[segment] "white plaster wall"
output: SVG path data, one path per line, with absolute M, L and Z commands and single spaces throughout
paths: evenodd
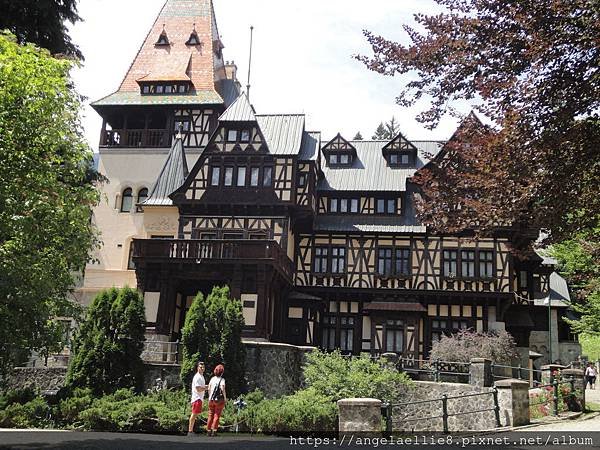
M 98 171 L 110 180 L 101 186 L 101 199 L 99 205 L 93 210 L 93 220 L 100 232 L 101 248 L 95 252 L 94 257 L 97 261 L 86 266 L 84 283 L 77 295 L 84 303 L 97 292 L 108 287 L 137 286 L 135 272 L 127 269 L 130 242 L 134 238 L 146 238 L 152 235 L 176 234 L 178 215 L 176 208 L 153 208 L 147 215 L 152 217 L 144 218 L 145 213 L 136 213 L 134 205 L 132 213 L 120 213 L 120 199 L 122 191 L 128 187 L 132 188 L 135 202 L 138 191 L 143 188 L 151 190 L 168 156 L 169 149 L 101 149 Z M 199 155 L 198 150 L 186 152 L 190 171 Z
M 501 322 L 497 321 L 496 308 L 495 306 L 489 306 L 488 309 L 488 331 L 505 331 L 505 322 Z

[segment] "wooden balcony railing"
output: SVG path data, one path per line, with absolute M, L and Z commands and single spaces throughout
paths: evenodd
M 292 263 L 285 252 L 275 240 L 186 240 L 164 239 L 134 239 L 133 258 L 157 261 L 174 261 L 194 263 L 198 264 L 204 262 L 234 260 L 271 260 L 287 276 L 291 278 L 293 274 Z
M 160 129 L 114 129 L 112 130 L 105 130 L 102 136 L 100 145 L 104 147 L 110 147 L 133 148 L 139 147 L 144 148 L 159 147 L 170 147 L 168 130 Z

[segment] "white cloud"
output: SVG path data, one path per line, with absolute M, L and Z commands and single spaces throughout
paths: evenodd
M 225 45 L 225 60 L 235 60 L 239 69 L 238 76 L 244 86 L 246 81 L 250 24 L 255 27 L 251 88 L 251 100 L 259 113 L 302 112 L 307 114 L 308 129 L 322 130 L 325 138 L 339 132 L 351 139 L 358 130 L 368 139 L 378 124 L 394 115 L 399 121 L 403 132 L 411 139 L 447 139 L 456 128 L 456 119 L 445 118 L 437 129 L 430 131 L 414 120 L 415 115 L 426 106 L 420 103 L 419 108 L 402 108 L 393 101 L 403 85 L 403 77 L 388 78 L 371 72 L 351 56 L 357 53 L 368 54 L 369 48 L 362 34 L 364 27 L 394 40 L 406 40 L 401 25 L 412 23 L 412 15 L 417 12 L 430 13 L 440 8 L 431 0 L 371 0 L 367 2 L 356 0 L 305 0 L 301 2 L 278 0 L 214 0 L 219 30 Z M 165 0 L 80 0 L 79 11 L 85 21 L 74 26 L 71 32 L 73 40 L 81 47 L 86 59 L 84 66 L 73 73 L 78 90 L 90 100 L 96 100 L 116 90 L 162 6 Z M 85 111 L 84 125 L 87 137 L 93 148 L 97 148 L 101 119 L 88 105 Z M 460 109 L 468 113 L 468 105 L 461 104 Z

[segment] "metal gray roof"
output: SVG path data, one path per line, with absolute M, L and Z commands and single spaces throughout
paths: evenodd
M 222 97 L 226 107 L 228 107 L 234 103 L 237 98 L 241 95 L 240 92 L 239 84 L 237 81 L 228 79 L 217 81 L 216 86 L 218 91 L 221 96 Z
M 169 195 L 181 187 L 184 183 L 188 175 L 188 167 L 184 148 L 181 137 L 179 135 L 174 142 L 156 182 L 152 188 L 149 196 L 146 201 L 141 204 L 144 206 L 169 206 L 173 204 Z
M 256 121 L 255 112 L 254 108 L 251 105 L 246 93 L 242 93 L 237 98 L 226 110 L 219 118 L 220 121 L 225 122 L 252 122 Z
M 326 161 L 322 161 L 321 168 L 325 176 L 318 186 L 318 190 L 361 191 L 406 191 L 406 180 L 413 176 L 416 171 L 422 167 L 439 152 L 443 144 L 438 141 L 411 141 L 418 148 L 416 168 L 390 168 L 381 150 L 389 141 L 349 141 L 357 150 L 357 157 L 350 168 L 331 168 L 327 166 Z
M 188 94 L 154 95 L 143 95 L 138 92 L 116 92 L 105 97 L 97 101 L 91 103 L 92 107 L 114 106 L 127 105 L 181 105 L 204 104 L 218 105 L 223 103 L 223 100 L 217 92 L 211 89 L 206 90 L 201 90 Z
M 546 297 L 534 300 L 534 304 L 537 306 L 547 306 L 550 300 L 551 306 L 558 307 L 565 307 L 569 306 L 571 300 L 567 282 L 565 279 L 556 272 L 551 272 L 549 279 L 549 291 Z
M 302 147 L 300 151 L 299 158 L 300 161 L 316 161 L 317 159 L 320 146 L 321 132 L 305 132 Z
M 280 114 L 276 115 L 256 115 L 256 119 L 266 141 L 270 153 L 276 155 L 298 155 L 301 150 L 305 118 L 304 114 Z
M 385 233 L 426 233 L 426 227 L 421 225 L 416 224 L 414 218 L 401 216 L 393 217 L 378 217 L 359 215 L 346 216 L 338 215 L 328 215 L 326 216 L 320 216 L 315 219 L 314 230 L 332 232 L 338 231 L 342 232 Z

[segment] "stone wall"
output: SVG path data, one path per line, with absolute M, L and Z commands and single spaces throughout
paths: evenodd
M 64 385 L 67 369 L 64 367 L 43 367 L 35 368 L 26 367 L 22 368 L 14 368 L 7 380 L 7 389 L 16 389 L 31 388 L 36 391 L 49 393 L 57 391 Z
M 267 397 L 271 398 L 293 393 L 303 385 L 302 370 L 307 353 L 314 350 L 314 347 L 302 347 L 285 344 L 255 341 L 245 341 L 246 353 L 246 375 L 249 392 L 257 388 L 262 390 Z
M 418 402 L 431 399 L 439 399 L 431 402 L 412 404 L 404 406 L 395 406 L 392 410 L 394 431 L 443 431 L 443 421 L 441 417 L 433 419 L 419 419 L 430 416 L 442 416 L 442 403 L 440 399 L 444 394 L 449 397 L 447 401 L 448 414 L 461 413 L 486 409 L 490 409 L 490 411 L 448 417 L 448 425 L 449 431 L 476 431 L 492 429 L 496 427 L 493 396 L 491 393 L 493 389 L 489 387 L 479 387 L 466 384 L 417 381 L 411 387 L 405 388 L 402 402 Z M 453 397 L 476 393 L 488 393 L 484 395 L 473 396 L 455 399 Z

